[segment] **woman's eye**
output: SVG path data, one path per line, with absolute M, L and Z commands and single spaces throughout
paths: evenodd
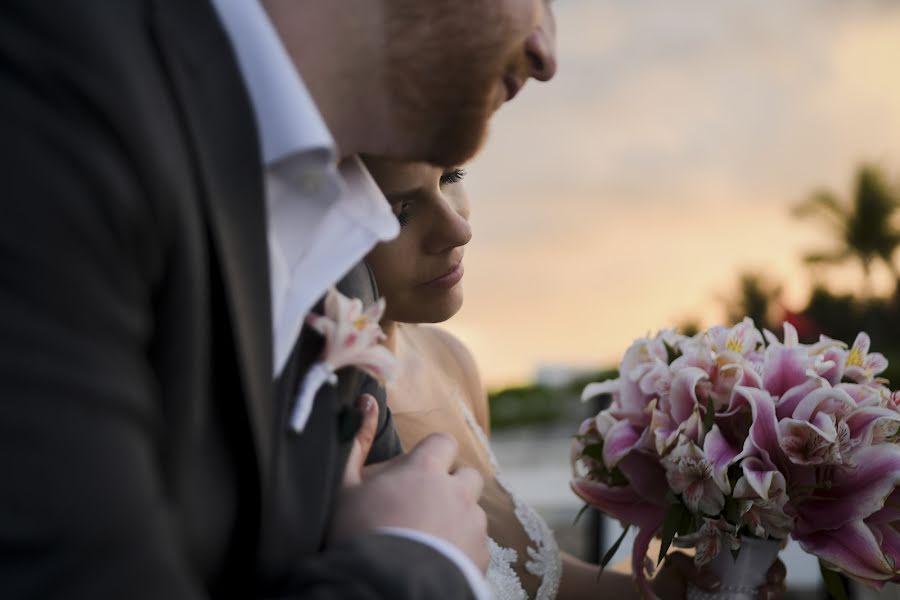
M 407 225 L 411 217 L 410 211 L 411 207 L 411 203 L 406 201 L 397 204 L 395 208 L 395 215 L 401 227 Z
M 465 169 L 454 169 L 444 173 L 440 179 L 440 185 L 446 185 L 458 183 L 460 181 L 465 177 L 466 173 Z

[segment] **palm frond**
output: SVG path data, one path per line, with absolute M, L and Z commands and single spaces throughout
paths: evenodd
M 842 205 L 838 197 L 828 190 L 821 190 L 814 193 L 806 200 L 792 207 L 792 215 L 797 218 L 822 217 L 838 231 L 843 231 L 848 220 L 851 216 L 850 211 Z
M 838 264 L 846 261 L 851 258 L 852 254 L 851 249 L 842 249 L 841 250 L 814 252 L 807 253 L 803 257 L 804 262 L 811 264 Z

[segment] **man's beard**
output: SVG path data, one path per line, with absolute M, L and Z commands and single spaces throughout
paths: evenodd
M 481 23 L 479 29 L 486 35 L 472 36 L 472 19 L 459 10 L 457 2 L 449 3 L 430 0 L 398 0 L 389 3 L 388 32 L 387 92 L 396 139 L 404 140 L 402 152 L 410 154 L 401 158 L 427 161 L 445 168 L 462 164 L 476 153 L 486 136 L 488 123 L 496 107 L 498 87 L 513 55 L 507 22 L 500 13 L 484 15 L 491 23 Z

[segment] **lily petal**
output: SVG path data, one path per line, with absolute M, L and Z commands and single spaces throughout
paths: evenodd
M 787 472 L 787 463 L 779 445 L 777 424 L 772 396 L 765 390 L 740 386 L 735 389 L 735 394 L 732 405 L 729 409 L 729 413 L 739 412 L 742 407 L 749 406 L 751 410 L 752 420 L 749 430 L 748 439 L 761 454 L 763 459 L 768 461 L 783 472 Z
M 713 479 L 725 495 L 731 493 L 731 487 L 727 477 L 728 468 L 735 462 L 744 456 L 742 449 L 734 447 L 724 436 L 718 426 L 714 425 L 704 440 L 704 453 L 712 468 Z
M 698 405 L 698 400 L 696 391 L 698 383 L 704 379 L 708 379 L 709 375 L 704 370 L 694 367 L 686 367 L 676 373 L 672 381 L 669 399 L 669 411 L 675 423 L 681 423 L 689 419 Z
M 613 394 L 619 392 L 620 386 L 620 380 L 617 378 L 599 382 L 589 383 L 584 389 L 581 396 L 581 401 L 587 401 L 597 396 L 605 394 Z
M 805 551 L 819 557 L 835 568 L 855 578 L 886 581 L 894 577 L 893 567 L 888 562 L 880 547 L 880 543 L 870 528 L 860 521 L 852 521 L 835 530 L 818 531 L 812 534 L 795 537 Z
M 784 478 L 782 474 L 760 459 L 755 457 L 747 457 L 741 464 L 745 480 L 759 498 L 766 500 L 770 500 L 770 491 L 774 481 L 778 481 L 783 490 L 784 484 Z
M 764 369 L 763 387 L 774 396 L 780 396 L 790 389 L 806 382 L 808 377 L 807 372 L 811 365 L 811 359 L 803 348 L 783 346 L 779 344 L 770 346 L 766 350 Z
M 628 421 L 622 420 L 613 425 L 605 435 L 603 447 L 603 458 L 605 466 L 610 469 L 614 468 L 625 455 L 632 451 L 635 445 L 639 440 L 641 432 L 630 423 Z
M 625 524 L 636 525 L 657 519 L 661 522 L 664 515 L 664 508 L 641 498 L 631 486 L 609 486 L 601 482 L 589 480 L 584 478 L 572 479 L 571 486 L 574 492 L 587 503 L 601 510 Z
M 849 394 L 843 389 L 839 388 L 824 387 L 812 391 L 797 404 L 791 416 L 795 419 L 802 420 L 811 420 L 814 415 L 823 410 L 831 414 L 844 415 L 857 408 L 857 404 Z
M 668 489 L 665 476 L 665 470 L 656 459 L 642 452 L 632 452 L 626 456 L 619 462 L 618 467 L 628 480 L 631 487 L 635 489 L 641 498 L 662 508 L 666 507 L 666 496 Z
M 866 445 L 872 444 L 877 428 L 884 427 L 889 423 L 900 427 L 900 414 L 888 408 L 874 407 L 864 407 L 855 411 L 847 417 L 846 421 L 849 428 L 851 437 Z
M 796 505 L 798 517 L 796 534 L 803 536 L 818 531 L 838 529 L 849 523 L 867 518 L 880 510 L 900 483 L 900 446 L 889 444 L 861 448 L 854 456 L 857 465 L 850 467 L 834 467 L 830 488 L 818 490 L 811 496 Z
M 803 383 L 793 387 L 783 393 L 778 399 L 776 403 L 776 415 L 779 419 L 793 416 L 795 410 L 798 404 L 810 394 L 819 389 L 827 386 L 827 381 L 819 377 L 810 378 Z

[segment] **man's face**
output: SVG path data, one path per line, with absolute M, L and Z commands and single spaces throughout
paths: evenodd
M 555 72 L 555 24 L 548 0 L 385 0 L 387 43 L 386 83 L 393 127 L 400 133 L 404 155 L 443 166 L 462 164 L 476 152 L 485 136 L 489 119 L 502 104 L 513 97 L 530 77 L 547 82 Z

